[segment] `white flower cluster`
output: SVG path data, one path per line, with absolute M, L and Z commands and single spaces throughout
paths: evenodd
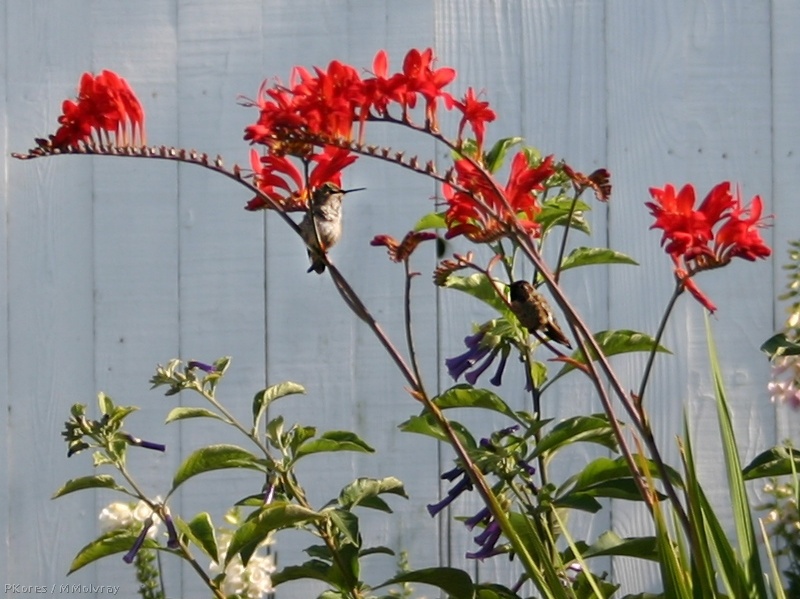
M 153 518 L 153 524 L 148 531 L 147 537 L 152 539 L 156 536 L 161 520 L 157 515 L 154 515 L 150 507 L 144 501 L 140 501 L 135 505 L 131 503 L 115 502 L 110 504 L 103 509 L 99 516 L 102 531 L 105 533 L 119 529 L 132 529 L 135 531 L 139 531 L 144 523 L 148 518 Z M 156 502 L 160 502 L 160 498 L 156 498 Z
M 225 577 L 222 584 L 221 589 L 226 596 L 235 594 L 250 599 L 260 599 L 266 595 L 273 592 L 270 575 L 277 569 L 272 555 L 259 555 L 255 552 L 249 561 L 246 568 L 238 555 L 230 562 L 224 570 Z M 220 533 L 218 541 L 220 555 L 225 555 L 232 537 L 230 532 L 225 531 Z M 213 574 L 217 575 L 223 572 L 222 566 L 216 562 L 211 562 L 210 569 Z
M 773 363 L 771 376 L 772 380 L 768 384 L 768 389 L 771 396 L 771 400 L 774 402 L 787 404 L 794 409 L 800 409 L 800 356 L 785 356 L 774 359 Z

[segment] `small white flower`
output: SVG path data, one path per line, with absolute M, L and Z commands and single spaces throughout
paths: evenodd
M 105 533 L 118 529 L 129 528 L 134 522 L 134 516 L 130 505 L 122 502 L 114 502 L 104 508 L 99 515 L 101 530 Z

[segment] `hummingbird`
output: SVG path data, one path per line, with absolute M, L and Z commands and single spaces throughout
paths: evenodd
M 325 271 L 324 254 L 340 240 L 342 232 L 342 201 L 345 194 L 366 189 L 359 188 L 343 190 L 337 185 L 331 182 L 327 182 L 314 189 L 311 195 L 308 211 L 299 225 L 303 239 L 308 246 L 308 254 L 311 264 L 307 272 L 313 271 L 319 274 Z
M 520 322 L 531 333 L 540 332 L 549 339 L 562 344 L 571 349 L 571 344 L 557 323 L 552 310 L 543 295 L 536 291 L 532 284 L 523 280 L 511 283 L 510 288 L 510 305 L 513 312 Z

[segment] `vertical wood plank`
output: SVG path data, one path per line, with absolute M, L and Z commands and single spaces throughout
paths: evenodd
M 8 329 L 9 299 L 9 282 L 8 269 L 9 261 L 8 218 L 10 206 L 9 189 L 8 127 L 7 86 L 7 41 L 6 37 L 8 9 L 6 3 L 0 9 L 0 47 L 3 51 L 0 55 L 0 155 L 3 159 L 2 181 L 0 185 L 0 205 L 2 209 L 2 217 L 0 221 L 0 285 L 0 372 L 7 373 L 0 382 L 0 430 L 3 434 L 3 457 L 0 457 L 0 502 L 3 512 L 1 528 L 4 541 L 9 538 L 10 527 L 11 498 L 9 492 L 9 464 L 8 459 L 12 437 L 9 425 L 10 396 L 9 391 L 9 333 Z M 9 548 L 7 542 L 0 542 L 0 561 L 3 565 L 3 580 L 12 581 L 8 555 Z
M 93 403 L 94 389 L 93 302 L 92 161 L 73 157 L 9 163 L 8 248 L 8 388 L 11 401 L 7 415 L 9 516 L 7 537 L 9 582 L 50 585 L 66 583 L 66 572 L 74 554 L 95 531 L 95 514 L 85 509 L 85 500 L 75 496 L 51 503 L 49 496 L 68 479 L 85 473 L 87 465 L 82 456 L 68 461 L 60 433 L 72 402 Z M 6 3 L 7 114 L 14 127 L 8 134 L 8 148 L 23 151 L 32 145 L 33 137 L 55 131 L 62 100 L 75 94 L 75 85 L 91 58 L 90 2 L 58 3 L 32 3 L 14 1 Z M 94 567 L 73 574 L 70 583 L 91 583 L 97 579 Z
M 129 418 L 127 428 L 134 435 L 167 445 L 165 454 L 133 448 L 128 451 L 129 469 L 142 490 L 151 497 L 165 497 L 171 483 L 171 474 L 181 461 L 179 428 L 163 424 L 171 405 L 160 391 L 150 391 L 149 381 L 157 362 L 163 363 L 178 353 L 179 326 L 178 297 L 178 255 L 177 166 L 165 161 L 116 158 L 98 158 L 93 180 L 94 198 L 95 361 L 96 385 L 121 405 L 138 405 L 141 409 Z M 178 109 L 176 75 L 176 16 L 174 3 L 149 1 L 127 6 L 114 3 L 93 3 L 91 17 L 94 34 L 90 67 L 96 72 L 109 68 L 126 78 L 144 105 L 151 144 L 173 144 L 177 138 Z M 139 586 L 133 568 L 119 559 L 109 558 L 98 573 L 99 584 L 122 584 L 121 593 L 136 595 Z M 167 591 L 174 596 L 180 595 L 180 560 L 166 555 L 162 560 Z M 109 501 L 126 501 L 119 494 L 101 493 L 93 507 L 97 515 Z M 119 21 L 125 21 L 124 32 L 120 32 Z

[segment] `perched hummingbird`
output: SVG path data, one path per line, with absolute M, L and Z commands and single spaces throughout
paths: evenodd
M 510 288 L 510 303 L 512 310 L 522 325 L 526 327 L 531 333 L 539 332 L 548 338 L 559 343 L 571 349 L 572 347 L 569 341 L 558 325 L 551 309 L 543 295 L 536 291 L 528 281 L 521 280 L 511 283 Z
M 323 257 L 328 250 L 340 240 L 342 232 L 342 201 L 345 194 L 365 189 L 361 188 L 342 190 L 337 184 L 327 182 L 314 189 L 311 195 L 309 209 L 299 226 L 304 240 L 309 247 L 308 253 L 311 264 L 307 272 L 313 271 L 319 274 L 323 273 L 325 269 Z M 319 240 L 317 244 L 317 235 Z

